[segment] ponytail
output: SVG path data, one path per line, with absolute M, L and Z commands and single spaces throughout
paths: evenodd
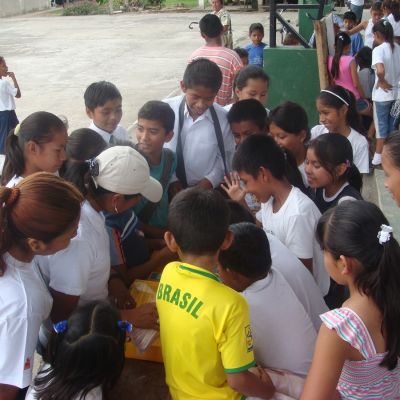
M 339 32 L 335 37 L 335 53 L 332 62 L 331 71 L 331 75 L 333 79 L 334 80 L 339 78 L 340 72 L 340 59 L 343 54 L 343 51 L 345 47 L 351 44 L 351 40 L 348 34 L 344 32 Z
M 394 33 L 393 28 L 391 24 L 388 20 L 384 19 L 382 19 L 379 21 L 373 26 L 372 31 L 374 33 L 378 32 L 381 33 L 385 40 L 385 42 L 389 43 L 393 52 L 394 48 Z
M 382 330 L 386 337 L 386 347 L 387 353 L 380 364 L 392 371 L 397 365 L 400 354 L 400 307 L 398 299 L 398 295 L 400 284 L 400 248 L 398 242 L 393 238 L 392 233 L 382 235 L 382 225 L 388 225 L 388 221 L 381 211 L 375 204 L 360 200 L 356 202 L 345 201 L 327 211 L 321 218 L 317 227 L 317 236 L 324 249 L 330 253 L 337 260 L 342 255 L 353 258 L 360 263 L 360 269 L 354 283 L 360 292 L 365 294 L 373 300 L 383 315 Z
M 360 172 L 354 163 L 352 163 L 348 168 L 346 174 L 345 173 L 347 181 L 347 182 L 359 192 L 361 193 L 363 182 L 362 177 Z
M 4 186 L 14 175 L 21 176 L 25 169 L 25 158 L 24 153 L 26 144 L 31 141 L 39 145 L 51 142 L 55 133 L 63 132 L 67 135 L 65 126 L 61 120 L 55 115 L 44 111 L 40 111 L 32 114 L 27 117 L 13 130 L 11 130 L 6 140 L 5 153 L 5 160 L 1 182 Z
M 305 194 L 309 197 L 309 192 L 305 186 L 300 172 L 295 159 L 291 152 L 283 148 L 281 148 L 284 155 L 285 163 L 285 170 L 284 175 L 290 184 L 298 188 Z

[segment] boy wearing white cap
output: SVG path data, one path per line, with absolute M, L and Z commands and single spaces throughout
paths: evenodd
M 146 160 L 135 150 L 128 146 L 114 146 L 103 151 L 100 155 L 89 161 L 83 162 L 79 173 L 71 179 L 78 187 L 86 198 L 82 206 L 77 236 L 71 242 L 68 248 L 52 256 L 40 257 L 38 261 L 41 271 L 48 281 L 48 285 L 53 298 L 53 305 L 51 316 L 52 323 L 67 319 L 77 306 L 95 300 L 106 299 L 109 294 L 113 301 L 128 308 L 133 307 L 134 303 L 124 285 L 120 283 L 121 273 L 111 272 L 109 238 L 105 226 L 104 217 L 101 212 L 118 213 L 130 208 L 138 202 L 142 196 L 154 202 L 159 201 L 162 195 L 162 188 L 159 182 L 151 177 Z M 155 327 L 157 323 L 157 315 L 154 305 L 147 305 L 128 312 L 127 318 L 136 326 L 141 323 L 136 319 L 140 317 L 143 325 L 143 313 L 147 314 L 143 327 Z M 42 344 L 46 344 L 46 329 L 42 330 L 40 340 Z

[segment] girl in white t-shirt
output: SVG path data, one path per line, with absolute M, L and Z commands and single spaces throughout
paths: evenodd
M 373 26 L 374 37 L 376 45 L 372 53 L 372 67 L 375 71 L 375 83 L 372 94 L 375 128 L 376 126 L 376 148 L 372 163 L 373 165 L 377 166 L 381 164 L 381 157 L 384 140 L 394 129 L 395 119 L 391 114 L 391 109 L 398 94 L 398 87 L 400 80 L 400 46 L 394 42 L 393 32 L 393 28 L 390 22 L 386 20 L 382 20 Z
M 21 92 L 14 73 L 9 71 L 4 57 L 0 57 L 0 154 L 4 154 L 6 138 L 11 130 L 19 123 L 15 111 L 15 102 L 14 98 L 21 98 Z M 2 79 L 8 77 L 13 81 L 13 86 L 7 79 Z
M 257 216 L 261 222 L 265 231 L 274 235 L 293 252 L 314 276 L 321 290 L 322 294 L 326 295 L 329 289 L 329 278 L 325 270 L 322 255 L 322 251 L 314 237 L 316 224 L 321 214 L 311 199 L 299 189 L 290 183 L 289 174 L 287 170 L 288 164 L 285 158 L 285 154 L 270 136 L 258 134 L 247 137 L 238 148 L 233 160 L 233 168 L 239 175 L 244 186 L 245 192 L 253 193 L 262 203 L 261 209 Z M 302 182 L 298 169 L 294 167 L 295 171 Z
M 49 315 L 52 304 L 52 300 L 33 261 L 35 255 L 52 254 L 65 248 L 76 234 L 78 225 L 82 196 L 74 186 L 58 177 L 47 173 L 38 173 L 30 176 L 13 188 L 0 187 L 0 218 L 1 222 L 0 241 L 0 398 L 6 400 L 24 399 L 24 392 L 31 382 L 35 351 L 40 325 Z
M 340 86 L 336 85 L 328 87 L 320 92 L 317 98 L 316 106 L 320 116 L 320 121 L 321 125 L 314 126 L 311 130 L 311 137 L 312 139 L 324 133 L 337 133 L 346 137 L 350 142 L 352 146 L 354 163 L 361 173 L 369 173 L 369 149 L 368 142 L 365 136 L 360 133 L 363 129 L 361 124 L 360 117 L 356 109 L 354 96 L 351 92 Z
M 132 325 L 126 321 L 121 321 L 120 313 L 107 302 L 98 301 L 89 303 L 77 309 L 68 320 L 61 321 L 54 325 L 48 351 L 44 356 L 45 363 L 34 380 L 33 386 L 28 392 L 26 400 L 35 400 L 54 399 L 61 400 L 103 400 L 103 393 L 107 394 L 116 383 L 122 371 L 124 363 L 124 349 L 126 334 L 132 331 Z
M 387 19 L 391 24 L 393 28 L 394 34 L 394 39 L 399 45 L 400 43 L 400 6 L 398 1 L 396 0 L 384 0 L 382 4 L 384 13 L 385 13 L 385 19 Z
M 65 149 L 68 137 L 65 125 L 56 115 L 42 111 L 33 113 L 26 118 L 11 131 L 7 139 L 6 147 L 5 162 L 2 175 L 2 184 L 12 187 L 22 179 L 30 174 L 41 171 L 52 173 L 56 173 L 66 159 Z
M 288 101 L 278 106 L 271 111 L 268 118 L 269 124 L 269 132 L 279 146 L 286 149 L 294 156 L 305 186 L 308 187 L 307 177 L 306 177 L 304 164 L 306 156 L 306 144 L 310 138 L 310 131 L 308 125 L 308 121 L 307 114 L 301 106 L 295 103 Z

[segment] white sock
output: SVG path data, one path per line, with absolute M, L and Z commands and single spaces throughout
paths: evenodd
M 372 160 L 372 164 L 376 166 L 381 164 L 382 161 L 381 154 L 379 154 L 375 152 L 374 156 Z

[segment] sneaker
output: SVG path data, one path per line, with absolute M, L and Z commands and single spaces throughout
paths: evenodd
M 379 166 L 380 164 L 381 166 L 382 159 L 381 154 L 375 153 L 373 158 L 371 162 L 371 164 L 375 167 Z

